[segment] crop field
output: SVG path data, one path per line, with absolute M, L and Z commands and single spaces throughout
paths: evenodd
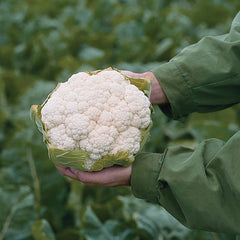
M 203 37 L 209 35 L 218 35 L 227 33 L 234 17 L 240 8 L 240 0 L 95 0 L 33 0 L 0 0 L 0 240 L 138 240 L 234 240 L 236 236 L 187 229 L 161 207 L 135 198 L 129 187 L 91 187 L 62 176 L 48 158 L 46 147 L 42 140 L 42 136 L 36 129 L 29 116 L 29 111 L 32 104 L 40 104 L 55 87 L 58 82 L 64 82 L 73 74 L 80 71 L 89 71 L 110 67 L 137 72 L 147 71 L 168 61 L 185 47 L 197 42 Z M 174 121 L 166 117 L 158 108 L 154 106 L 153 123 L 150 140 L 146 145 L 144 151 L 162 153 L 167 146 L 179 144 L 193 147 L 203 140 L 212 137 L 227 140 L 240 128 L 240 106 L 236 105 L 223 111 L 201 114 L 195 113 L 179 121 Z

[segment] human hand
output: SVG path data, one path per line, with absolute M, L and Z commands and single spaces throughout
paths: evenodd
M 70 168 L 65 168 L 57 166 L 56 167 L 60 172 L 61 174 L 69 177 L 82 182 L 88 186 L 104 186 L 108 187 L 117 186 L 129 186 L 130 184 L 132 166 L 131 165 L 127 167 L 115 166 L 108 168 L 106 168 L 100 171 L 92 172 L 88 172 L 80 171 Z
M 124 74 L 132 78 L 143 78 L 148 76 L 152 77 L 152 86 L 151 91 L 150 100 L 153 105 L 156 104 L 165 105 L 163 104 L 168 104 L 168 100 L 167 97 L 164 92 L 162 88 L 154 74 L 150 71 L 149 71 L 142 73 L 136 73 L 129 71 L 120 71 Z

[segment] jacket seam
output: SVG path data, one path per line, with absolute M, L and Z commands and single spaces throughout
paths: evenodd
M 236 77 L 240 77 L 240 74 L 238 73 L 232 73 L 227 79 L 219 80 L 221 81 L 205 84 L 204 84 L 200 86 L 193 87 L 193 90 L 196 90 L 203 87 L 210 86 L 216 86 L 220 83 L 228 82 L 230 78 L 231 79 L 232 79 Z
M 168 151 L 168 149 L 167 147 L 161 157 L 159 170 L 157 182 L 158 182 L 158 186 L 161 188 L 164 188 L 164 186 L 161 187 L 161 184 L 159 178 L 163 167 L 164 161 L 165 163 L 165 158 Z M 160 198 L 160 193 L 159 196 Z M 159 191 L 159 188 L 158 189 Z
M 180 64 L 178 66 L 177 62 L 173 61 L 173 62 L 176 67 L 176 68 L 180 74 L 188 90 L 186 94 L 188 98 L 193 104 L 194 105 L 194 109 L 196 109 L 197 105 L 194 100 L 193 95 L 193 90 L 190 86 L 189 82 L 186 76 L 184 76 L 184 72 L 181 67 Z M 183 114 L 178 115 L 181 116 L 183 116 Z M 188 75 L 187 72 L 186 74 Z

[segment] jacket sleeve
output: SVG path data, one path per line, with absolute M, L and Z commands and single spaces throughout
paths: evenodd
M 163 110 L 167 115 L 176 119 L 193 112 L 208 112 L 222 109 L 237 103 L 240 101 L 240 15 L 239 11 L 232 24 L 229 34 L 213 37 L 205 37 L 197 43 L 186 48 L 169 62 L 158 67 L 152 70 L 159 81 L 170 102 L 170 106 L 166 108 L 166 106 Z
M 131 180 L 132 190 L 135 196 L 161 205 L 171 214 L 187 227 L 202 230 L 240 234 L 240 131 L 226 142 L 216 139 L 205 140 L 194 149 L 178 146 L 168 147 L 163 154 L 153 153 L 142 153 L 137 156 L 132 168 L 132 175 Z M 170 106 L 163 109 L 166 114 L 174 118 L 179 118 L 194 111 L 201 112 L 215 111 L 240 102 L 240 13 L 234 20 L 229 34 L 216 37 L 206 37 L 196 44 L 187 48 L 169 62 L 153 70 L 164 90 L 170 102 Z
M 140 153 L 133 164 L 131 181 L 133 194 L 137 197 L 154 203 L 158 203 L 183 224 L 189 228 L 217 232 L 222 232 L 236 234 L 240 234 L 240 149 L 239 145 L 240 141 L 240 132 L 238 132 L 226 143 L 216 139 L 210 139 L 203 142 L 194 150 L 184 147 L 179 146 L 169 147 L 163 154 L 151 153 Z

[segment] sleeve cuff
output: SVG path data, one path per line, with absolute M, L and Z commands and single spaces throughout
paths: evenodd
M 171 61 L 151 70 L 154 74 L 159 82 L 169 101 L 170 105 L 160 106 L 161 110 L 168 116 L 174 119 L 178 119 L 187 115 L 195 110 L 196 108 L 192 99 L 191 89 L 188 85 L 187 79 L 189 76 L 185 73 L 178 67 L 176 62 L 173 60 Z
M 159 174 L 161 166 L 162 160 L 161 161 L 162 155 L 158 153 L 139 153 L 141 154 L 137 155 L 135 161 L 134 161 L 132 166 L 131 185 L 132 191 L 135 197 L 147 200 L 148 201 L 158 203 L 158 195 L 159 197 L 158 190 L 159 192 L 158 182 Z

